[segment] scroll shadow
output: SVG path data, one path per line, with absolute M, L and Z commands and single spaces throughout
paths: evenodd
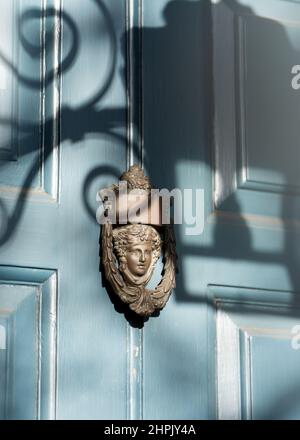
M 60 109 L 59 120 L 64 122 L 64 128 L 63 132 L 57 121 L 52 118 L 45 121 L 44 133 L 52 133 L 54 125 L 58 124 L 58 142 L 61 146 L 64 141 L 69 140 L 74 144 L 84 139 L 86 135 L 107 135 L 127 146 L 127 136 L 115 132 L 115 128 L 126 127 L 126 108 L 110 108 L 98 109 L 99 102 L 104 98 L 110 87 L 115 74 L 117 61 L 117 42 L 112 19 L 106 7 L 101 0 L 91 0 L 98 6 L 99 12 L 104 17 L 111 47 L 110 65 L 107 69 L 107 75 L 99 89 L 89 100 L 76 108 L 64 106 Z M 10 214 L 7 209 L 3 209 L 5 203 L 1 199 L 2 213 L 0 236 L 0 245 L 6 243 L 12 236 L 19 224 L 25 207 L 28 193 L 34 179 L 38 174 L 40 166 L 40 159 L 36 158 L 23 182 L 19 193 Z M 70 37 L 72 42 L 70 51 L 62 62 L 58 69 L 60 76 L 71 68 L 76 59 L 80 43 L 80 34 L 74 21 L 66 12 L 62 12 L 61 19 L 67 26 L 71 33 Z M 39 124 L 33 124 L 25 122 L 1 118 L 0 124 L 10 126 L 23 134 L 22 142 L 26 147 L 26 153 L 34 152 L 36 146 L 35 133 L 39 132 L 40 128 Z M 41 82 L 32 80 L 21 74 L 18 70 L 4 55 L 0 53 L 0 59 L 6 64 L 21 83 L 30 89 L 41 87 Z M 19 18 L 22 26 L 29 20 L 40 18 L 41 12 L 35 9 L 30 9 Z M 29 52 L 36 56 L 38 45 L 33 45 L 26 40 L 25 36 L 21 33 L 21 42 Z M 52 138 L 45 138 L 44 162 L 47 161 L 52 152 Z M 43 80 L 48 86 L 54 79 L 54 71 L 50 71 Z M 96 175 L 95 171 L 87 177 L 83 193 L 86 191 L 86 187 Z M 53 18 L 57 12 L 51 9 L 46 14 L 46 18 Z M 88 213 L 92 214 L 87 198 L 84 203 Z M 133 147 L 136 152 L 138 148 L 135 142 Z

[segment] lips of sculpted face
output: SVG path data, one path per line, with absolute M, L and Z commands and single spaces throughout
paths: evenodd
M 146 274 L 151 264 L 152 260 L 152 247 L 151 242 L 146 242 L 138 244 L 130 245 L 127 247 L 126 258 L 127 267 L 130 272 L 135 276 L 139 276 L 140 277 Z

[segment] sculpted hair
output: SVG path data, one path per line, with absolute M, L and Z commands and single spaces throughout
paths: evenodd
M 125 257 L 128 246 L 138 244 L 144 242 L 151 242 L 152 251 L 153 251 L 154 260 L 157 261 L 161 253 L 161 249 L 162 241 L 158 232 L 151 226 L 138 224 L 129 225 L 113 229 L 113 237 L 114 249 L 119 259 L 122 261 Z

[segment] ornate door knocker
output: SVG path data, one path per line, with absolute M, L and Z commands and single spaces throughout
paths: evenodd
M 171 224 L 162 224 L 161 205 L 159 198 L 153 196 L 152 187 L 149 179 L 138 165 L 134 165 L 120 177 L 120 185 L 114 185 L 99 192 L 103 204 L 102 229 L 102 260 L 105 276 L 115 292 L 123 302 L 128 304 L 130 308 L 139 315 L 147 317 L 165 306 L 175 285 L 176 257 L 176 250 L 173 229 Z M 160 283 L 153 289 L 147 289 L 147 285 L 151 278 L 157 262 L 162 253 L 164 266 Z

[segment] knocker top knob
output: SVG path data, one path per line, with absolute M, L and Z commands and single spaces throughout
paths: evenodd
M 139 223 L 144 224 L 162 226 L 162 204 L 158 190 L 153 189 L 150 179 L 145 174 L 143 170 L 137 165 L 133 165 L 125 172 L 121 176 L 118 184 L 114 184 L 110 187 L 99 190 L 99 195 L 104 205 L 102 213 L 107 218 L 98 220 L 100 224 L 109 222 L 115 225 L 122 225 Z
M 131 189 L 141 189 L 150 192 L 152 188 L 152 185 L 150 180 L 148 176 L 146 176 L 142 168 L 140 168 L 137 164 L 130 166 L 129 170 L 123 173 L 120 179 L 122 181 L 127 181 L 128 183 L 128 188 Z

